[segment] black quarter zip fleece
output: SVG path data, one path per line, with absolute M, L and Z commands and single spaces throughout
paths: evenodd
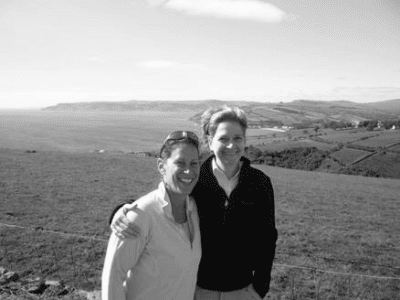
M 192 193 L 197 205 L 200 219 L 200 227 L 202 247 L 202 255 L 198 275 L 198 286 L 205 289 L 224 292 L 241 289 L 251 284 L 260 296 L 264 297 L 269 289 L 271 267 L 275 254 L 277 231 L 275 226 L 274 197 L 273 188 L 269 177 L 261 171 L 250 166 L 250 161 L 245 158 L 240 159 L 243 163 L 239 176 L 238 183 L 229 197 L 218 183 L 212 171 L 212 163 L 213 155 L 201 165 L 199 181 Z

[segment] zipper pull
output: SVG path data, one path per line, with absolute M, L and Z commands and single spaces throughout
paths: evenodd
M 224 204 L 224 205 L 226 208 L 229 204 L 228 200 L 226 200 Z

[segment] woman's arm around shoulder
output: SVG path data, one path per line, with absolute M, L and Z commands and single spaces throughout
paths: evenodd
M 128 271 L 134 267 L 147 242 L 150 235 L 150 218 L 147 213 L 139 208 L 133 210 L 129 210 L 126 216 L 129 221 L 139 225 L 142 230 L 142 234 L 137 239 L 122 239 L 112 232 L 109 241 L 103 269 L 102 280 L 102 300 L 125 300 L 125 293 L 123 285 L 126 279 Z

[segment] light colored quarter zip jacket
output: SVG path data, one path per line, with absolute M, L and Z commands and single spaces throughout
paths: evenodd
M 141 236 L 134 239 L 119 239 L 113 232 L 110 238 L 105 259 L 102 278 L 102 300 L 192 300 L 196 285 L 198 266 L 200 261 L 201 253 L 199 222 L 196 204 L 191 198 L 187 197 L 186 202 L 187 224 L 178 224 L 173 219 L 170 201 L 164 185 L 160 183 L 158 189 L 136 200 L 137 207 L 134 211 L 130 211 L 127 216 L 131 221 L 141 228 Z

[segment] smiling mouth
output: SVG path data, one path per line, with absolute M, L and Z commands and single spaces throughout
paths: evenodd
M 225 155 L 232 156 L 236 155 L 238 153 L 235 151 L 233 152 L 224 152 Z
M 179 180 L 186 184 L 189 184 L 193 182 L 195 180 L 193 179 L 188 179 L 182 178 Z

